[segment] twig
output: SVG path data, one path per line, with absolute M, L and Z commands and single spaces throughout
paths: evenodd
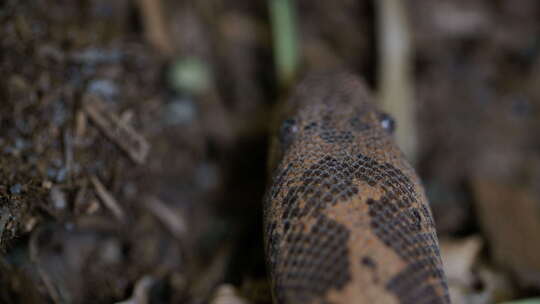
M 85 112 L 80 110 L 76 112 L 76 119 L 75 134 L 77 141 L 75 142 L 80 142 L 80 138 L 85 134 L 87 122 L 87 118 Z
M 269 4 L 270 18 L 272 30 L 274 54 L 277 77 L 283 89 L 287 88 L 293 81 L 298 69 L 298 59 L 299 55 L 297 41 L 296 17 L 293 0 L 268 0 Z
M 187 225 L 183 216 L 182 216 L 176 212 L 167 205 L 160 200 L 154 197 L 146 197 L 143 201 L 146 208 L 155 216 L 162 221 L 164 225 L 168 228 L 175 237 L 181 240 L 184 238 L 187 232 Z
M 120 221 L 124 221 L 125 217 L 125 214 L 123 210 L 111 193 L 107 191 L 107 190 L 97 177 L 91 175 L 90 179 L 95 189 L 98 196 L 104 204 Z
M 37 229 L 32 235 L 29 242 L 29 248 L 30 258 L 36 267 L 37 271 L 47 290 L 50 296 L 54 303 L 59 304 L 63 302 L 59 293 L 52 280 L 44 269 L 41 267 L 39 259 L 39 252 L 37 243 L 38 243 L 39 234 L 41 233 L 41 229 Z
M 144 25 L 146 39 L 157 49 L 165 55 L 169 56 L 173 54 L 174 50 L 166 25 L 165 19 L 163 15 L 162 0 L 138 0 L 139 11 Z
M 91 95 L 86 95 L 83 101 L 84 110 L 92 120 L 108 138 L 114 142 L 130 156 L 132 160 L 139 164 L 144 164 L 144 163 L 149 151 L 149 143 L 145 140 L 143 136 L 136 132 L 132 127 L 127 124 L 114 113 L 108 111 L 102 101 L 97 96 Z
M 413 85 L 410 72 L 411 66 L 411 38 L 409 25 L 406 18 L 405 2 L 401 0 L 377 0 L 379 46 L 381 62 L 379 69 L 379 98 L 382 108 L 394 116 L 397 122 L 396 138 L 398 145 L 404 152 L 411 162 L 415 162 L 417 155 L 417 132 L 415 116 L 415 107 L 413 95 Z
M 64 154 L 67 179 L 70 180 L 71 173 L 73 162 L 73 139 L 70 131 L 69 130 L 65 130 L 63 134 Z

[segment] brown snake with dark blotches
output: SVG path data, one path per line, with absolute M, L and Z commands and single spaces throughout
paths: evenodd
M 426 196 L 419 179 L 392 138 L 392 120 L 376 107 L 362 81 L 351 74 L 339 72 L 322 75 L 313 75 L 302 81 L 285 105 L 282 115 L 285 119 L 273 143 L 272 156 L 276 163 L 273 179 L 265 198 L 264 217 L 265 245 L 275 303 L 399 303 L 403 304 L 450 303 L 433 220 Z

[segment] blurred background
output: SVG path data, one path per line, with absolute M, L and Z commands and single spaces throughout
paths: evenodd
M 302 76 L 314 70 L 346 68 L 365 78 L 380 104 L 397 119 L 397 140 L 422 177 L 434 212 L 453 303 L 540 303 L 540 254 L 540 22 L 540 2 L 536 0 L 378 0 L 269 0 L 265 1 L 181 0 L 85 0 L 24 1 L 6 0 L 0 2 L 0 243 L 0 303 L 271 303 L 262 250 L 261 207 L 267 179 L 266 162 L 272 110 Z

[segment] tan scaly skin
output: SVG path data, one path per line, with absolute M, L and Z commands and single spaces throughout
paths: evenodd
M 283 121 L 272 147 L 272 157 L 276 164 L 272 183 L 266 194 L 264 213 L 265 247 L 275 303 L 398 303 L 405 304 L 450 303 L 433 220 L 423 188 L 416 174 L 394 142 L 392 135 L 393 122 L 389 116 L 381 113 L 373 102 L 363 82 L 356 77 L 345 72 L 311 75 L 297 87 L 293 95 L 286 103 L 282 115 Z

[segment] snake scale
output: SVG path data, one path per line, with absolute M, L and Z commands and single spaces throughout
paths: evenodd
M 275 161 L 272 182 L 266 193 L 264 208 L 265 249 L 269 268 L 274 303 L 398 303 L 405 304 L 450 303 L 445 275 L 443 271 L 433 218 L 422 186 L 416 174 L 394 142 L 392 135 L 392 119 L 380 111 L 373 102 L 366 87 L 359 78 L 347 72 L 332 72 L 311 75 L 302 81 L 286 103 L 282 115 L 283 119 L 272 146 L 272 157 Z

